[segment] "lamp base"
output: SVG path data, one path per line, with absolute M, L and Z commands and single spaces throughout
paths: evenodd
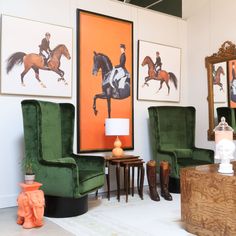
M 112 151 L 112 155 L 116 157 L 119 157 L 123 155 L 123 153 L 124 153 L 122 148 L 121 147 L 122 144 L 118 137 L 118 135 L 114 143 L 114 147 Z
M 113 156 L 118 157 L 122 156 L 123 154 L 124 153 L 122 148 L 116 147 L 117 148 L 113 148 L 112 153 Z

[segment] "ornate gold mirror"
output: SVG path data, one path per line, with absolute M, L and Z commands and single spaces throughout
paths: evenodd
M 214 140 L 214 134 L 213 130 L 218 123 L 216 109 L 219 107 L 232 107 L 236 106 L 236 102 L 232 105 L 230 96 L 231 92 L 231 81 L 233 77 L 232 72 L 234 69 L 234 62 L 236 66 L 236 45 L 229 41 L 225 41 L 220 48 L 217 53 L 215 53 L 211 56 L 205 57 L 205 65 L 207 70 L 208 84 L 208 96 L 209 118 L 208 140 Z M 233 137 L 236 139 L 236 129 Z

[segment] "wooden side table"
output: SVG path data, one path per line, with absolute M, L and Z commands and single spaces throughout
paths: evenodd
M 104 157 L 106 161 L 107 172 L 106 173 L 107 184 L 108 192 L 108 201 L 110 198 L 110 168 L 111 164 L 116 166 L 116 171 L 117 191 L 117 198 L 119 202 L 120 200 L 120 167 L 124 167 L 125 188 L 126 190 L 126 201 L 128 201 L 128 196 L 130 181 L 130 168 L 132 168 L 132 196 L 134 192 L 134 168 L 137 167 L 138 169 L 138 177 L 137 181 L 138 191 L 141 198 L 144 196 L 142 194 L 143 192 L 144 171 L 143 162 L 139 157 L 140 156 L 132 155 L 123 155 L 125 156 L 118 157 L 108 156 Z
M 234 171 L 233 175 L 222 174 L 218 173 L 219 164 L 204 165 L 200 166 L 184 168 L 181 169 L 180 179 L 181 187 L 181 217 L 187 231 L 194 234 L 202 236 L 210 235 L 219 236 L 227 236 L 236 235 L 236 193 L 236 162 L 232 162 Z
M 43 219 L 45 202 L 44 195 L 43 191 L 38 189 L 42 186 L 42 184 L 37 182 L 32 183 L 34 184 L 30 184 L 20 183 L 22 190 L 17 199 L 18 205 L 18 210 L 17 214 L 18 216 L 17 220 L 17 224 L 23 225 L 23 228 L 29 229 L 34 227 L 38 227 L 43 225 Z
M 146 163 L 141 159 L 133 159 L 135 160 L 125 161 L 121 162 L 121 165 L 123 165 L 125 169 L 125 186 L 126 198 L 126 202 L 128 202 L 128 197 L 130 182 L 130 169 L 132 166 L 132 197 L 134 194 L 134 171 L 136 166 L 138 169 L 138 174 L 137 183 L 138 193 L 141 199 L 143 200 L 143 191 L 144 173 L 144 168 L 143 163 Z
M 104 157 L 105 161 L 106 168 L 107 168 L 106 172 L 107 190 L 107 195 L 109 201 L 110 199 L 110 165 L 116 165 L 116 173 L 119 172 L 120 172 L 120 161 L 124 160 L 128 160 L 137 159 L 139 158 L 139 156 L 129 155 L 123 155 L 125 156 L 118 157 L 110 156 L 106 156 Z M 120 175 L 116 174 L 117 185 L 121 186 L 120 185 Z

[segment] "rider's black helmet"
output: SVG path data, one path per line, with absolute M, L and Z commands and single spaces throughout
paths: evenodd
M 120 44 L 120 48 L 126 49 L 125 44 Z

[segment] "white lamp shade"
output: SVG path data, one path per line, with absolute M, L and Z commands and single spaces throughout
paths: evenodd
M 107 118 L 105 121 L 105 135 L 108 136 L 120 136 L 129 135 L 129 119 L 125 118 Z

